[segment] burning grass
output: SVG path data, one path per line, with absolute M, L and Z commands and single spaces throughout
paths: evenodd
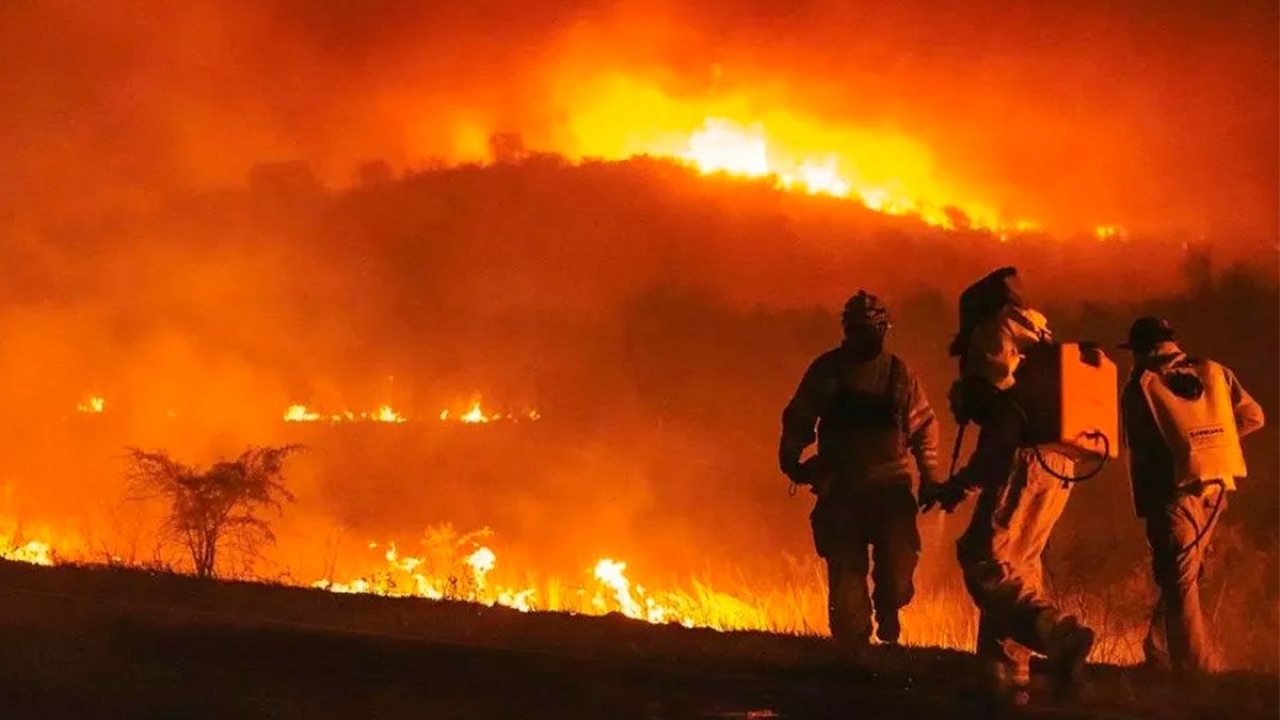
M 268 576 L 239 570 L 228 577 L 343 594 L 406 598 L 509 609 L 522 613 L 591 616 L 616 615 L 651 624 L 729 632 L 750 631 L 814 638 L 826 635 L 825 568 L 817 558 L 786 558 L 785 571 L 769 578 L 749 577 L 734 569 L 714 568 L 680 578 L 657 578 L 618 559 L 602 558 L 575 575 L 546 575 L 527 563 L 506 561 L 500 537 L 488 529 L 461 533 L 448 524 L 428 528 L 417 542 L 368 542 L 358 557 L 344 559 L 345 571 L 332 566 L 329 577 L 311 580 L 296 578 L 286 568 Z M 1214 636 L 1214 664 L 1221 670 L 1246 668 L 1274 673 L 1274 629 L 1280 626 L 1280 602 L 1257 602 L 1265 578 L 1237 574 L 1246 563 L 1273 563 L 1274 558 L 1242 558 L 1234 532 L 1226 531 L 1221 544 L 1228 546 L 1204 583 L 1205 607 Z M 1136 567 L 1119 583 L 1090 583 L 1079 577 L 1051 577 L 1051 588 L 1067 610 L 1101 632 L 1089 661 L 1112 665 L 1133 665 L 1142 662 L 1142 643 L 1155 594 L 1144 567 Z M 903 613 L 903 645 L 973 652 L 978 615 L 957 576 L 917 583 L 917 595 Z M 50 528 L 0 522 L 0 559 L 42 566 L 73 565 L 128 567 L 173 572 L 182 568 L 170 560 L 123 558 L 72 535 L 59 535 Z
M 312 581 L 296 580 L 285 571 L 272 580 L 339 594 L 423 599 L 510 608 L 524 613 L 554 612 L 588 616 L 619 615 L 643 622 L 726 631 L 756 631 L 795 636 L 820 636 L 826 633 L 825 569 L 817 558 L 788 559 L 786 574 L 762 582 L 731 571 L 689 575 L 685 580 L 651 584 L 623 561 L 604 557 L 575 577 L 557 577 L 505 566 L 496 548 L 499 538 L 489 529 L 463 533 L 447 525 L 428 528 L 417 543 L 369 542 L 358 560 L 346 562 L 360 569 Z M 1141 661 L 1141 643 L 1152 596 L 1136 571 L 1128 584 L 1097 590 L 1078 585 L 1059 589 L 1065 607 L 1103 632 L 1090 661 L 1127 666 Z M 953 580 L 922 586 L 904 613 L 904 645 L 973 651 L 978 616 L 960 582 Z M 80 564 L 98 562 L 81 550 L 58 551 L 55 543 L 33 539 L 19 531 L 0 535 L 0 558 L 39 565 Z

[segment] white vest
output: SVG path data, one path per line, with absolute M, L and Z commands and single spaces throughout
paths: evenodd
M 1234 479 L 1246 477 L 1247 471 L 1239 437 L 1230 391 L 1224 369 L 1212 360 L 1198 360 L 1181 367 L 1160 371 L 1154 370 L 1143 373 L 1140 379 L 1140 386 L 1152 412 L 1155 423 L 1172 454 L 1176 473 L 1176 483 L 1179 487 L 1208 481 L 1221 480 L 1227 490 L 1235 490 Z M 1177 373 L 1194 373 L 1204 385 L 1204 392 L 1197 400 L 1188 400 L 1173 393 L 1162 377 Z

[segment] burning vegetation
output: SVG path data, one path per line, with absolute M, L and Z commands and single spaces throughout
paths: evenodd
M 1059 332 L 1110 346 L 1137 315 L 1165 314 L 1184 332 L 1192 351 L 1223 359 L 1264 401 L 1278 397 L 1275 196 L 1273 72 L 1241 67 L 1236 36 L 1219 27 L 1213 43 L 1158 49 L 1166 76 L 1097 73 L 1115 65 L 1155 74 L 1130 37 L 1085 63 L 1095 34 L 1079 27 L 1055 53 L 1017 17 L 996 29 L 1033 52 L 990 59 L 981 93 L 956 80 L 954 16 L 868 33 L 841 58 L 815 57 L 811 38 L 861 22 L 815 20 L 795 34 L 767 29 L 768 47 L 714 12 L 668 25 L 644 7 L 540 27 L 538 46 L 475 43 L 414 7 L 398 36 L 364 25 L 379 13 L 318 12 L 313 23 L 280 22 L 273 11 L 199 1 L 205 15 L 175 3 L 167 20 L 28 2 L 0 30 L 14 58 L 0 70 L 1 120 L 19 120 L 0 140 L 0 247 L 7 258 L 0 326 L 10 352 L 0 358 L 0 558 L 38 564 L 105 563 L 292 584 L 334 592 L 463 600 L 521 610 L 623 615 L 647 623 L 824 634 L 826 581 L 813 558 L 805 500 L 789 497 L 775 466 L 778 415 L 806 361 L 838 340 L 835 306 L 860 284 L 887 298 L 896 320 L 888 344 L 918 369 L 936 409 L 945 406 L 957 291 L 997 265 L 1016 264 Z M 1119 462 L 1079 488 L 1045 562 L 1056 593 L 1104 633 L 1094 659 L 1135 662 L 1150 609 L 1145 550 Z M 1249 440 L 1251 475 L 1222 532 L 1205 605 L 1220 629 L 1220 665 L 1274 669 L 1280 610 L 1276 426 Z M 917 597 L 903 616 L 907 644 L 971 648 L 976 618 L 955 570 L 954 541 L 966 517 L 927 518 Z M 287 447 L 303 438 L 310 451 L 268 468 L 243 450 Z M 129 461 L 166 503 L 126 503 Z M 206 505 L 230 487 L 255 488 L 251 505 Z M 486 13 L 485 23 L 541 22 L 523 11 Z M 43 62 L 55 44 L 84 78 Z M 1267 107 L 1243 114 L 1236 104 L 1265 88 Z M 222 547 L 218 517 L 249 533 Z M 1169 101 L 1192 86 L 1201 92 L 1196 109 Z M 340 59 L 330 39 L 361 29 Z M 475 37 L 527 37 L 485 24 Z M 50 44 L 20 36 L 22 28 L 47 28 Z M 911 69 L 884 60 L 938 55 Z M 1216 23 L 1268 26 L 1223 13 Z M 164 448 L 123 459 L 122 447 Z M 682 60 L 690 47 L 718 56 Z
M 788 499 L 773 456 L 778 412 L 806 358 L 833 342 L 838 324 L 826 299 L 845 295 L 848 277 L 877 278 L 900 318 L 889 342 L 919 369 L 936 404 L 953 370 L 943 351 L 955 315 L 946 276 L 964 277 L 1010 261 L 1025 267 L 1061 332 L 1089 338 L 1121 338 L 1133 316 L 1156 310 L 1168 314 L 1267 396 L 1275 365 L 1252 342 L 1227 334 L 1217 318 L 1236 307 L 1276 308 L 1274 276 L 1246 268 L 1216 269 L 1196 253 L 1150 255 L 1159 241 L 1110 233 L 1074 240 L 1029 236 L 1003 243 L 990 231 L 953 230 L 767 184 L 716 180 L 678 163 L 635 161 L 574 166 L 527 158 L 511 165 L 438 171 L 289 205 L 282 189 L 246 191 L 246 207 L 274 207 L 260 218 L 244 211 L 244 233 L 301 222 L 281 243 L 311 248 L 312 264 L 286 266 L 314 291 L 276 294 L 272 282 L 227 284 L 215 277 L 208 295 L 161 292 L 181 310 L 162 318 L 105 299 L 98 316 L 56 318 L 71 330 L 48 334 L 49 316 L 30 309 L 10 314 L 7 335 L 30 351 L 11 358 L 0 388 L 15 403 L 14 450 L 1 468 L 14 482 L 0 514 L 4 558 L 37 563 L 107 563 L 262 579 L 337 592 L 463 600 L 532 612 L 617 613 L 645 622 L 803 633 L 826 632 L 825 578 L 813 558 L 803 500 Z M 270 524 L 277 543 L 201 565 L 166 532 L 164 513 L 121 507 L 120 447 L 162 447 L 184 462 L 234 458 L 248 445 L 286 445 L 303 437 L 309 448 L 285 473 L 294 502 Z M 1104 633 L 1094 659 L 1137 661 L 1151 590 L 1122 472 L 1116 463 L 1078 492 L 1048 564 L 1057 592 Z M 955 571 L 953 543 L 964 517 L 927 523 L 917 597 L 903 617 L 907 644 L 972 648 L 975 617 Z M 1224 625 L 1244 606 L 1280 607 L 1256 567 L 1275 562 L 1273 518 L 1260 500 L 1224 531 L 1213 608 Z M 1265 666 L 1266 648 L 1223 635 L 1222 665 Z M 174 261 L 164 246 L 125 244 L 111 252 L 138 253 L 148 275 Z M 437 232 L 504 239 L 489 247 L 456 242 L 401 243 L 397 238 Z M 1137 298 L 1131 265 L 1147 259 L 1157 300 Z M 89 397 L 64 401 L 81 423 L 47 407 L 68 388 L 94 388 Z M 35 357 L 76 357 L 80 345 L 101 348 L 81 366 L 48 365 Z M 1266 493 L 1275 468 L 1262 458 L 1246 491 Z M 445 197 L 466 200 L 446 223 L 436 209 Z M 1111 305 L 1083 305 L 1081 289 L 1119 298 Z M 243 303 L 245 327 L 221 322 L 235 303 Z M 540 188 L 556 188 L 556 198 L 515 199 Z M 626 242 L 634 233 L 652 233 L 649 248 Z M 359 276 L 330 275 L 334 265 L 359 268 Z M 263 256 L 271 279 L 289 276 Z M 327 213 L 324 228 L 305 224 L 315 213 Z M 1254 447 L 1276 442 L 1269 429 Z M 635 226 L 621 221 L 641 207 Z

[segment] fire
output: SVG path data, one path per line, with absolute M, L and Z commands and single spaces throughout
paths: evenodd
M 407 418 L 398 412 L 390 405 L 381 406 L 371 413 L 367 412 L 357 413 L 349 411 L 327 415 L 310 409 L 304 405 L 290 405 L 283 414 L 284 422 L 314 422 L 326 419 L 332 423 L 361 421 L 399 424 L 407 422 Z
M 461 416 L 460 420 L 465 423 L 488 423 L 489 417 L 485 415 L 481 409 L 479 402 L 476 402 L 467 413 Z
M 856 199 L 869 209 L 893 215 L 915 215 L 931 225 L 955 228 L 957 215 L 946 208 L 918 202 L 896 187 L 859 183 L 855 186 L 853 179 L 842 174 L 837 154 L 799 155 L 773 149 L 762 123 L 743 125 L 724 118 L 705 118 L 701 127 L 689 137 L 686 149 L 676 157 L 705 174 L 722 173 L 753 178 L 772 178 L 776 187 L 788 190 Z M 1024 220 L 1011 223 L 998 223 L 962 212 L 973 226 L 1004 231 L 1022 232 L 1034 224 Z
M 104 412 L 105 408 L 105 399 L 99 396 L 90 397 L 86 402 L 77 405 L 77 411 L 82 413 L 97 414 Z
M 315 421 L 320 419 L 320 414 L 309 410 L 305 405 L 292 405 L 286 411 L 283 419 L 287 422 L 308 422 Z
M 28 541 L 22 545 L 12 546 L 9 538 L 0 537 L 0 559 L 52 567 L 55 563 L 52 548 L 48 543 L 35 540 Z
M 931 149 L 917 140 L 890 128 L 862 128 L 833 123 L 795 108 L 781 108 L 777 98 L 745 90 L 676 97 L 647 82 L 622 73 L 606 73 L 585 80 L 581 72 L 566 72 L 556 103 L 575 109 L 568 118 L 569 155 L 579 158 L 623 159 L 641 156 L 669 158 L 705 173 L 721 173 L 769 181 L 778 189 L 850 199 L 881 213 L 917 217 L 930 225 L 954 229 L 969 227 L 1007 234 L 1025 232 L 1033 223 L 1001 211 L 978 187 L 959 177 L 948 179 L 938 167 Z
M 371 419 L 379 422 L 398 423 L 403 423 L 407 420 L 398 413 L 389 405 L 385 405 L 378 408 L 373 415 Z
M 1100 240 L 1123 239 L 1127 234 L 1124 228 L 1113 225 L 1105 225 L 1095 228 L 1095 235 Z
M 506 421 L 517 422 L 523 419 L 534 421 L 538 420 L 542 417 L 537 410 L 529 410 L 523 413 L 493 413 L 483 410 L 480 400 L 473 400 L 466 411 L 455 415 L 447 409 L 441 411 L 438 418 L 442 421 L 448 421 L 452 419 L 465 424 L 485 424 L 495 421 Z
M 472 570 L 478 590 L 482 592 L 485 588 L 485 578 L 494 568 L 496 564 L 496 554 L 488 548 L 482 546 L 473 553 L 465 558 L 465 562 Z
M 1028 220 L 1002 221 L 988 209 L 975 205 L 960 207 L 952 203 L 927 202 L 913 197 L 898 179 L 878 183 L 861 177 L 856 167 L 837 152 L 800 153 L 790 151 L 770 136 L 762 122 L 740 123 L 724 117 L 708 117 L 688 136 L 683 148 L 673 153 L 656 151 L 651 154 L 671 156 L 705 174 L 721 173 L 750 178 L 771 178 L 776 187 L 787 190 L 856 200 L 871 210 L 893 215 L 913 215 L 932 225 L 954 229 L 960 224 L 1004 232 L 1025 232 L 1036 225 Z
M 752 177 L 761 177 L 771 174 L 763 128 L 758 124 L 745 128 L 725 119 L 709 118 L 704 123 L 702 128 L 690 137 L 687 150 L 682 157 L 706 173 L 724 172 Z
M 612 591 L 614 600 L 626 616 L 654 623 L 663 623 L 666 619 L 670 610 L 656 602 L 651 598 L 645 598 L 645 604 L 641 605 L 633 596 L 630 589 L 630 582 L 625 575 L 626 563 L 604 558 L 597 563 L 594 570 L 594 577 Z M 594 600 L 596 608 L 604 611 L 608 606 L 598 594 Z M 637 587 L 637 592 L 643 594 L 643 588 Z M 693 625 L 690 619 L 686 624 Z
M 294 423 L 327 421 L 334 424 L 346 422 L 374 422 L 396 424 L 409 422 L 409 418 L 389 405 L 383 405 L 371 412 L 361 412 L 343 411 L 338 413 L 326 414 L 301 404 L 287 406 L 283 414 L 283 422 Z M 452 413 L 447 409 L 441 411 L 438 416 L 441 421 L 455 420 L 465 424 L 485 424 L 495 421 L 501 421 L 540 420 L 542 415 L 536 410 L 528 410 L 522 413 L 493 413 L 482 408 L 480 401 L 474 400 L 465 411 L 457 414 Z
M 778 186 L 786 189 L 848 198 L 852 192 L 851 184 L 839 174 L 837 157 L 830 155 L 821 157 L 789 158 L 771 162 L 768 142 L 762 123 L 744 126 L 723 118 L 707 118 L 701 128 L 690 136 L 687 150 L 679 157 L 704 173 L 722 172 L 747 177 L 774 177 Z M 881 210 L 897 206 L 887 202 L 888 193 L 881 189 L 867 189 L 859 193 L 864 204 L 873 209 Z
M 628 617 L 652 623 L 676 622 L 688 626 L 701 624 L 680 609 L 696 604 L 687 596 L 670 595 L 660 596 L 646 594 L 642 586 L 633 586 L 625 574 L 627 563 L 606 558 L 597 561 L 591 576 L 597 587 L 588 598 L 584 589 L 578 595 L 577 600 L 562 597 L 558 589 L 564 584 L 553 579 L 543 591 L 535 587 L 510 587 L 491 582 L 490 578 L 498 564 L 497 554 L 488 546 L 476 544 L 470 552 L 450 561 L 448 547 L 463 545 L 478 534 L 463 536 L 462 542 L 449 542 L 453 537 L 450 530 L 437 535 L 444 537 L 445 556 L 441 556 L 439 547 L 427 549 L 431 558 L 401 555 L 396 545 L 391 542 L 383 555 L 387 568 L 347 582 L 334 582 L 326 578 L 311 583 L 311 587 L 338 593 L 372 594 L 390 596 L 413 596 L 431 599 L 454 599 L 512 608 L 520 611 L 551 610 L 598 614 L 618 612 Z M 445 565 L 447 570 L 441 573 L 427 572 L 427 568 Z M 368 547 L 375 550 L 379 543 L 371 542 Z M 723 629 L 737 626 L 726 621 Z M 459 574 L 466 579 L 459 583 Z
M 520 612 L 553 611 L 587 615 L 619 614 L 643 622 L 725 630 L 747 630 L 809 634 L 820 633 L 826 622 L 825 572 L 816 560 L 792 561 L 789 573 L 762 583 L 739 578 L 728 593 L 697 576 L 653 592 L 629 578 L 627 562 L 610 557 L 600 558 L 578 578 L 536 577 L 529 568 L 514 568 L 523 581 L 511 585 L 501 575 L 505 568 L 491 542 L 493 533 L 487 528 L 460 535 L 447 525 L 428 528 L 420 542 L 421 552 L 406 555 L 396 543 L 369 542 L 364 546 L 372 562 L 367 571 L 342 583 L 329 577 L 309 583 L 310 587 L 328 592 L 459 601 L 509 608 Z M 919 593 L 904 612 L 904 644 L 972 650 L 978 618 L 961 587 L 941 586 Z M 100 563 L 82 541 L 41 527 L 36 533 L 40 540 L 17 539 L 27 532 L 0 533 L 0 559 L 53 567 L 65 561 Z M 1092 660 L 1124 664 L 1138 662 L 1146 617 L 1112 630 L 1137 639 L 1131 645 L 1117 644 L 1110 650 L 1097 649 Z M 112 554 L 107 561 L 114 565 L 124 561 Z

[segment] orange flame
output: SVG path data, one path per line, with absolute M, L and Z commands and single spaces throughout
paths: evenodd
M 542 417 L 537 410 L 529 410 L 521 414 L 515 414 L 491 413 L 483 409 L 480 400 L 472 400 L 470 405 L 466 411 L 455 415 L 447 409 L 441 411 L 438 418 L 443 421 L 448 421 L 452 418 L 464 424 L 487 424 L 494 421 L 506 421 L 517 422 L 521 419 L 535 421 Z
M 105 408 L 105 399 L 99 396 L 90 397 L 86 402 L 77 405 L 77 411 L 82 413 L 97 414 L 104 412 Z
M 489 417 L 485 415 L 481 409 L 479 401 L 473 403 L 471 409 L 460 417 L 461 422 L 472 424 L 479 423 L 485 423 L 489 422 Z
M 1117 239 L 1123 239 L 1128 235 L 1124 228 L 1113 225 L 1104 225 L 1095 228 L 1095 234 L 1098 239 L 1103 241 Z
M 305 405 L 292 405 L 286 411 L 283 419 L 287 422 L 308 422 L 320 420 L 320 414 L 309 410 Z
M 375 552 L 381 567 L 344 583 L 327 578 L 310 583 L 311 587 L 337 593 L 460 600 L 526 612 L 542 610 L 598 615 L 616 612 L 639 621 L 726 630 L 757 630 L 808 634 L 820 631 L 826 617 L 825 574 L 815 562 L 793 564 L 791 575 L 761 586 L 741 579 L 728 594 L 695 577 L 689 580 L 686 588 L 672 587 L 652 593 L 630 579 L 626 562 L 607 557 L 598 560 L 583 581 L 566 583 L 556 578 L 544 578 L 540 583 L 524 572 L 525 583 L 516 587 L 502 584 L 498 554 L 488 545 L 477 541 L 492 534 L 487 530 L 459 535 L 446 526 L 426 530 L 422 556 L 404 555 L 395 543 L 368 542 L 368 549 Z M 939 587 L 919 594 L 904 611 L 904 644 L 973 650 L 977 616 L 960 588 Z M 0 559 L 49 566 L 66 561 L 84 562 L 90 555 L 85 545 L 71 537 L 41 530 L 38 540 L 14 539 L 23 533 L 0 534 Z M 1095 649 L 1093 661 L 1132 663 L 1140 660 L 1139 641 L 1131 645 L 1118 644 L 1111 650 Z M 1129 624 L 1113 630 L 1140 639 L 1146 630 L 1146 618 L 1136 618 Z M 110 563 L 121 563 L 120 557 L 110 556 Z
M 356 413 L 349 411 L 328 415 L 327 419 L 332 423 L 360 421 L 391 423 L 406 423 L 408 419 L 396 411 L 389 405 L 383 405 L 371 413 Z M 285 411 L 283 416 L 284 422 L 315 422 L 327 417 L 302 405 L 291 405 Z
M 8 538 L 0 537 L 0 558 L 7 560 L 45 566 L 51 566 L 55 565 L 53 550 L 47 542 L 32 540 L 18 546 L 12 546 Z
M 915 139 L 888 128 L 862 128 L 832 123 L 799 110 L 780 108 L 777 102 L 762 102 L 759 94 L 745 91 L 721 92 L 700 96 L 671 96 L 653 84 L 625 74 L 605 73 L 589 79 L 570 68 L 558 83 L 559 103 L 574 109 L 566 124 L 571 155 L 581 158 L 623 159 L 640 156 L 671 158 L 705 173 L 720 173 L 769 180 L 779 189 L 851 199 L 877 212 L 914 216 L 931 225 L 947 228 L 963 226 L 1007 233 L 1023 232 L 1029 221 L 1009 216 L 963 178 L 947 178 L 936 164 L 932 150 Z

